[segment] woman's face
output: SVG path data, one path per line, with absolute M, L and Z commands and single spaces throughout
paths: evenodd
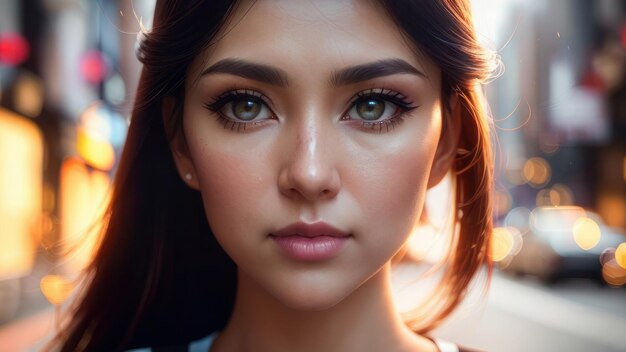
M 368 1 L 261 1 L 251 6 L 244 2 L 209 50 L 195 60 L 186 80 L 183 125 L 187 150 L 176 154 L 177 165 L 182 175 L 189 172 L 194 178 L 185 181 L 201 192 L 208 221 L 218 241 L 239 267 L 240 272 L 287 306 L 299 309 L 322 309 L 335 305 L 376 274 L 403 245 L 422 209 L 426 188 L 441 178 L 447 164 L 439 143 L 442 120 L 440 71 L 427 58 L 416 55 L 383 9 Z

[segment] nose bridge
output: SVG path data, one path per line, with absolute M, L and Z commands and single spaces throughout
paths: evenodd
M 301 167 L 312 177 L 320 173 L 323 161 L 323 150 L 321 150 L 322 144 L 321 138 L 323 137 L 321 129 L 320 122 L 312 118 L 306 118 L 301 127 L 296 127 L 297 141 L 295 151 L 295 161 L 296 166 Z
M 288 161 L 281 173 L 279 183 L 283 192 L 292 196 L 298 195 L 309 200 L 335 195 L 338 190 L 339 184 L 339 177 L 332 151 L 332 136 L 328 135 L 332 128 L 329 121 L 320 116 L 318 112 L 311 110 L 294 119 L 291 128 L 292 140 Z

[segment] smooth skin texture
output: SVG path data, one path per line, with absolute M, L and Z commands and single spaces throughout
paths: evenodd
M 183 130 L 171 143 L 175 162 L 183 180 L 202 194 L 206 215 L 216 238 L 238 266 L 238 284 L 235 308 L 228 324 L 216 341 L 211 351 L 436 351 L 435 345 L 427 338 L 416 335 L 404 325 L 392 301 L 390 281 L 390 259 L 400 250 L 421 213 L 427 188 L 438 183 L 450 167 L 456 146 L 451 126 L 441 137 L 443 119 L 440 70 L 427 58 L 416 54 L 381 7 L 366 1 L 318 1 L 260 0 L 252 4 L 244 2 L 237 10 L 214 45 L 194 61 L 186 79 Z M 324 221 L 351 235 L 342 251 L 330 260 L 307 262 L 296 261 L 283 255 L 268 234 L 297 221 L 308 223 Z M 387 59 L 385 67 L 368 76 L 348 68 L 380 62 Z M 164 102 L 164 116 L 171 114 L 172 99 Z M 398 98 L 412 108 L 403 113 Z

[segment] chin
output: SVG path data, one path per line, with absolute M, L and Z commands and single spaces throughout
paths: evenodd
M 294 310 L 305 311 L 322 311 L 332 308 L 343 301 L 355 291 L 361 284 L 349 279 L 337 277 L 330 278 L 323 275 L 317 275 L 314 273 L 301 273 L 295 277 L 292 275 L 286 275 L 282 276 L 282 280 L 271 282 L 262 285 L 267 293 L 279 304 Z
M 266 291 L 280 304 L 293 310 L 306 311 L 322 311 L 330 309 L 334 307 L 358 293 L 363 286 L 372 276 L 368 270 L 354 272 L 350 271 L 341 273 L 335 272 L 333 276 L 327 272 L 306 272 L 292 273 L 281 275 L 280 279 L 272 282 L 266 282 L 264 286 Z
M 338 292 L 337 287 L 331 291 L 318 287 L 313 289 L 299 290 L 290 290 L 287 292 L 281 292 L 273 297 L 281 304 L 293 310 L 304 311 L 324 311 L 332 308 L 343 301 L 346 297 L 350 295 L 350 292 Z

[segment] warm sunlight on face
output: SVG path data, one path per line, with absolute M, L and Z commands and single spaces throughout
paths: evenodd
M 347 1 L 297 2 L 285 1 L 258 1 L 250 9 L 247 3 L 240 7 L 216 44 L 195 61 L 186 81 L 183 125 L 197 187 L 201 192 L 208 220 L 219 242 L 238 266 L 240 274 L 285 305 L 299 309 L 322 309 L 335 305 L 373 277 L 403 245 L 421 211 L 430 177 L 439 178 L 444 175 L 431 175 L 441 129 L 440 72 L 431 61 L 416 55 L 383 10 L 372 3 Z

